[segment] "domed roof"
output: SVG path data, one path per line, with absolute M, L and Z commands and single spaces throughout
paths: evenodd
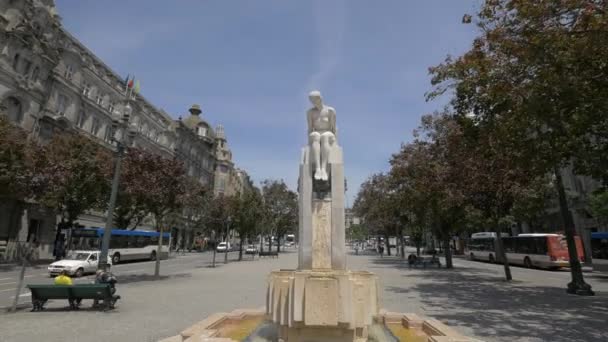
M 200 106 L 197 104 L 193 104 L 189 110 L 189 112 L 192 114 L 181 122 L 183 122 L 185 126 L 191 129 L 196 129 L 202 122 L 205 126 L 209 126 L 205 121 L 200 118 L 200 114 L 202 113 Z

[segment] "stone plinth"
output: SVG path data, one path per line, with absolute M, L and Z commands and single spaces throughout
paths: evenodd
M 354 341 L 367 338 L 367 328 L 372 322 L 374 316 L 378 314 L 380 300 L 378 296 L 378 278 L 370 272 L 361 272 L 334 270 L 321 271 L 317 270 L 297 270 L 295 271 L 278 271 L 270 273 L 269 280 L 266 310 L 270 319 L 281 326 L 280 334 L 283 339 L 290 342 L 303 341 L 309 341 L 311 336 L 317 337 L 316 341 Z
M 345 270 L 346 266 L 344 200 L 345 202 L 344 187 L 344 170 L 342 152 L 342 148 L 336 144 L 332 147 L 329 161 L 331 179 L 328 193 L 316 192 L 313 188 L 312 172 L 310 161 L 310 147 L 303 147 L 300 165 L 299 192 L 299 269 L 328 269 Z

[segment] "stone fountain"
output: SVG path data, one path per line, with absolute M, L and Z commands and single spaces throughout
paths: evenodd
M 436 320 L 425 320 L 413 314 L 392 313 L 380 310 L 380 288 L 377 277 L 371 272 L 346 270 L 345 220 L 344 213 L 345 189 L 343 155 L 337 140 L 336 111 L 323 103 L 321 95 L 317 90 L 308 94 L 313 107 L 307 111 L 309 144 L 302 149 L 298 189 L 299 193 L 299 235 L 298 268 L 294 270 L 281 270 L 272 272 L 269 276 L 265 308 L 254 310 L 239 309 L 232 312 L 215 314 L 185 330 L 179 335 L 163 340 L 164 342 L 235 341 L 335 342 L 394 341 L 444 341 L 472 342 Z

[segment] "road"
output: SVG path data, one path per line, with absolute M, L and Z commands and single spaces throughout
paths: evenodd
M 179 273 L 193 268 L 202 264 L 212 264 L 212 252 L 204 253 L 186 253 L 185 255 L 173 256 L 170 259 L 161 261 L 161 270 L 172 273 Z M 13 303 L 15 293 L 20 270 L 19 266 L 7 271 L 0 271 L 0 312 L 4 308 L 10 307 Z M 141 262 L 134 262 L 119 264 L 112 267 L 112 272 L 120 278 L 137 274 L 153 274 L 155 262 L 151 261 L 145 261 Z M 46 265 L 41 266 L 27 267 L 24 279 L 24 284 L 49 284 L 53 283 L 53 278 L 49 277 Z M 29 303 L 31 298 L 28 290 L 25 287 L 21 290 L 19 303 Z M 74 283 L 91 283 L 94 279 L 94 273 L 80 278 L 73 278 Z M 216 256 L 216 263 L 223 263 L 224 259 L 224 255 L 219 253 Z M 229 260 L 235 260 L 238 256 L 238 252 L 231 252 L 229 255 Z
M 392 257 L 379 258 L 375 255 L 348 255 L 348 268 L 355 270 L 368 270 L 377 274 L 381 282 L 383 307 L 390 311 L 411 312 L 441 320 L 462 333 L 488 342 L 571 342 L 608 340 L 608 274 L 586 274 L 586 278 L 598 294 L 594 297 L 582 297 L 565 294 L 565 288 L 570 276 L 568 272 L 538 270 L 512 267 L 514 281 L 508 283 L 503 280 L 502 266 L 459 259 L 454 260 L 455 269 L 409 269 L 403 259 Z M 24 310 L 9 314 L 0 314 L 0 340 L 12 342 L 45 340 L 66 342 L 129 341 L 156 341 L 175 334 L 213 313 L 231 311 L 237 308 L 256 308 L 262 306 L 265 300 L 267 274 L 272 270 L 296 268 L 298 254 L 291 250 L 276 259 L 258 259 L 220 264 L 215 268 L 209 268 L 210 254 L 192 254 L 163 262 L 161 279 L 153 279 L 153 263 L 137 263 L 117 267 L 119 277 L 118 292 L 122 297 L 114 311 L 107 313 L 90 310 L 86 301 L 81 311 L 66 311 L 66 301 L 52 301 L 44 312 L 31 312 Z

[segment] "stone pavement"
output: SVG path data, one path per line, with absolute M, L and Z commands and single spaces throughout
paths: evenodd
M 508 284 L 502 281 L 502 266 L 456 259 L 456 270 L 410 269 L 399 258 L 364 255 L 349 255 L 347 263 L 350 269 L 368 270 L 377 273 L 383 286 L 383 307 L 392 311 L 411 312 L 440 319 L 464 334 L 488 341 L 552 341 L 563 342 L 608 340 L 608 276 L 587 274 L 587 279 L 598 293 L 595 297 L 580 297 L 567 295 L 564 289 L 569 277 L 569 273 L 512 268 L 515 281 Z M 279 259 L 270 258 L 252 261 L 234 262 L 211 269 L 205 260 L 183 269 L 166 269 L 162 280 L 153 280 L 149 273 L 133 274 L 123 278 L 117 289 L 122 296 L 116 311 L 107 313 L 85 310 L 74 312 L 60 310 L 66 303 L 51 303 L 48 311 L 36 313 L 24 311 L 13 314 L 0 314 L 0 341 L 18 342 L 25 341 L 65 342 L 76 341 L 155 341 L 175 334 L 212 313 L 240 308 L 254 308 L 264 305 L 267 275 L 272 270 L 295 267 L 297 263 L 297 252 L 281 254 Z
M 362 257 L 350 255 L 349 268 L 367 267 L 369 271 L 379 274 L 384 291 L 383 306 L 391 311 L 410 312 L 435 318 L 453 327 L 463 334 L 487 341 L 555 342 L 608 341 L 608 274 L 586 274 L 586 281 L 590 282 L 596 292 L 596 297 L 571 296 L 565 293 L 565 287 L 570 278 L 569 271 L 550 271 L 512 267 L 514 282 L 505 283 L 502 265 L 455 259 L 455 270 L 430 268 L 424 269 L 409 269 L 407 263 L 395 258 Z

